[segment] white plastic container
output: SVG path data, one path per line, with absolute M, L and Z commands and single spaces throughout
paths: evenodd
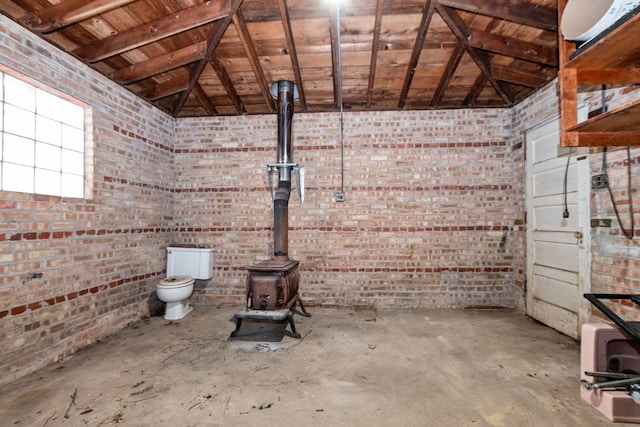
M 213 275 L 214 261 L 214 250 L 209 248 L 182 247 L 170 246 L 167 249 L 167 277 L 178 276 L 189 276 L 195 279 L 204 280 L 210 279 Z
M 598 35 L 612 25 L 627 13 L 640 4 L 639 0 L 569 0 L 564 11 L 561 21 L 561 30 L 565 39 L 579 41 L 587 41 Z

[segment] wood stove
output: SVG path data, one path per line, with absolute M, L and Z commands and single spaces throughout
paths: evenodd
M 294 337 L 300 338 L 294 324 L 292 308 L 298 303 L 304 316 L 311 317 L 306 311 L 298 293 L 299 281 L 299 262 L 288 258 L 288 206 L 291 190 L 292 172 L 298 171 L 298 192 L 303 202 L 303 172 L 293 160 L 292 130 L 293 102 L 297 95 L 297 88 L 293 82 L 282 80 L 271 85 L 271 94 L 278 99 L 278 129 L 277 162 L 266 165 L 274 207 L 274 252 L 271 260 L 261 262 L 249 267 L 246 284 L 246 310 L 236 313 L 236 329 L 231 335 L 236 336 L 244 319 L 279 321 L 288 320 Z M 272 187 L 272 178 L 277 175 L 277 188 L 274 195 Z
M 265 310 L 284 309 L 297 293 L 299 284 L 299 262 L 294 260 L 284 261 L 269 260 L 254 265 L 248 268 L 247 284 L 246 288 L 247 294 L 247 308 Z

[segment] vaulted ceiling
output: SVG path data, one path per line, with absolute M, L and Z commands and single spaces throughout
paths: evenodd
M 558 69 L 556 0 L 345 0 L 339 5 L 327 0 L 0 0 L 0 12 L 161 109 L 176 117 L 257 114 L 275 112 L 275 106 L 269 90 L 270 83 L 284 79 L 295 81 L 300 95 L 295 106 L 297 112 L 323 112 L 339 110 L 341 102 L 345 111 L 440 109 L 471 107 L 510 107 L 555 77 Z

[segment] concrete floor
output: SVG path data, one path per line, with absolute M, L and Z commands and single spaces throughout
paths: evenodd
M 238 338 L 228 338 L 235 325 L 230 320 L 238 307 L 197 307 L 187 319 L 173 323 L 157 317 L 142 320 L 57 364 L 48 367 L 0 389 L 0 418 L 3 426 L 95 426 L 119 424 L 130 426 L 431 426 L 624 426 L 630 424 L 612 423 L 579 398 L 579 343 L 512 311 L 334 309 L 310 307 L 311 318 L 295 317 L 302 340 L 292 338 L 281 324 L 245 322 Z

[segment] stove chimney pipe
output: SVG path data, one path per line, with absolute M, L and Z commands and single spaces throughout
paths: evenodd
M 291 189 L 291 177 L 294 166 L 293 159 L 292 129 L 293 107 L 293 102 L 298 96 L 297 87 L 292 81 L 282 80 L 272 84 L 270 90 L 272 96 L 277 97 L 278 130 L 277 147 L 277 162 L 274 166 L 278 169 L 278 186 L 274 198 L 274 260 L 281 261 L 288 261 L 288 205 Z

